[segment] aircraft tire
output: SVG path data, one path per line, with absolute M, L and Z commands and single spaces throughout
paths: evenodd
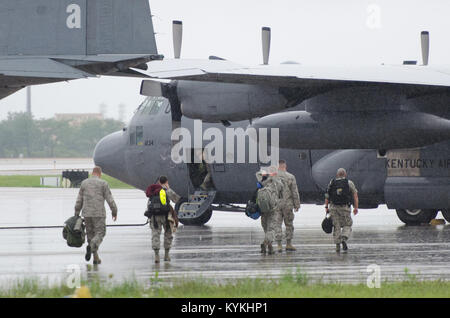
M 450 223 L 450 209 L 442 209 L 441 212 L 445 220 Z
M 396 210 L 398 218 L 407 225 L 420 225 L 421 223 L 425 223 L 427 224 L 433 219 L 436 217 L 438 211 L 434 210 L 426 209 L 420 209 L 412 210 L 402 209 L 398 209 Z
M 207 210 L 199 217 L 197 218 L 188 218 L 190 219 L 183 218 L 179 218 L 180 223 L 187 226 L 201 226 L 207 223 L 210 219 L 212 215 L 212 210 L 211 208 Z M 177 203 L 175 206 L 175 210 L 178 215 L 178 211 L 181 205 L 182 204 L 188 201 L 188 199 L 186 198 L 181 198 Z

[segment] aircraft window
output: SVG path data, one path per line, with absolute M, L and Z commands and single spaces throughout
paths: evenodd
M 143 144 L 144 134 L 143 130 L 143 126 L 137 126 L 136 129 L 136 143 L 138 146 L 142 146 Z
M 164 102 L 161 100 L 156 100 L 154 101 L 153 101 L 151 109 L 150 109 L 148 114 L 150 115 L 154 115 L 158 114 L 163 106 Z
M 150 98 L 146 98 L 139 106 L 136 110 L 135 113 L 140 112 L 146 111 L 145 110 L 145 109 L 148 104 L 150 100 Z
M 153 100 L 150 98 L 149 98 L 145 100 L 143 104 L 142 111 L 141 109 L 141 114 L 145 115 L 148 114 L 151 109 L 153 104 Z
M 130 128 L 130 145 L 135 145 L 136 143 L 136 134 L 133 128 Z

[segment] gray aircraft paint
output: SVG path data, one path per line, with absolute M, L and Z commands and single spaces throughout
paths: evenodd
M 148 0 L 2 0 L 0 6 L 0 99 L 26 86 L 103 75 L 143 76 L 138 72 L 128 69 L 162 57 L 157 55 L 157 50 Z
M 314 150 L 280 149 L 280 158 L 287 159 L 289 170 L 296 176 L 303 203 L 323 203 L 323 196 L 326 186 L 339 167 L 344 167 L 359 190 L 360 208 L 373 208 L 385 203 L 391 208 L 427 208 L 440 209 L 449 204 L 450 185 L 448 181 L 450 168 L 447 163 L 450 158 L 450 144 L 449 141 L 415 150 L 404 150 L 400 156 L 397 151 L 388 151 L 386 156 L 379 156 L 378 150 Z M 143 190 L 157 179 L 159 175 L 164 174 L 168 176 L 175 191 L 185 197 L 193 192 L 193 185 L 189 178 L 188 164 L 174 164 L 168 154 L 171 148 L 170 134 L 173 128 L 179 126 L 180 122 L 173 122 L 169 105 L 165 103 L 166 107 L 154 116 L 143 114 L 138 110 L 125 131 L 105 137 L 97 146 L 94 155 L 95 163 L 101 166 L 105 172 Z M 246 203 L 255 188 L 255 173 L 262 166 L 259 164 L 212 164 L 212 176 L 217 192 L 215 203 Z M 434 166 L 428 166 L 419 168 L 391 167 L 387 164 L 388 160 L 402 160 L 407 160 L 437 160 Z M 141 145 L 129 145 L 129 132 L 137 125 L 143 125 L 145 138 L 150 138 Z M 193 120 L 182 116 L 181 127 L 192 129 Z M 224 131 L 224 126 L 220 124 L 205 124 L 203 128 L 216 127 Z M 231 127 L 247 127 L 248 121 L 233 123 Z M 406 177 L 401 176 L 412 169 L 416 171 L 412 176 Z M 393 188 L 393 184 L 401 184 Z
M 43 55 L 86 55 L 109 54 L 146 54 L 156 52 L 156 44 L 153 35 L 154 31 L 150 15 L 148 1 L 134 0 L 12 0 L 5 0 L 0 3 L 0 28 L 4 31 L 0 33 L 0 55 L 28 55 L 32 56 Z

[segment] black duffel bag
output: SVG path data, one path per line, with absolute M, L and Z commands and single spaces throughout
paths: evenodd
M 330 234 L 332 233 L 333 225 L 332 219 L 327 212 L 326 216 L 322 222 L 322 228 L 325 233 Z

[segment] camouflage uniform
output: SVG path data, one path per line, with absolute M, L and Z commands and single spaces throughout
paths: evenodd
M 294 214 L 293 209 L 298 210 L 300 207 L 300 199 L 297 185 L 295 176 L 286 171 L 279 170 L 278 173 L 279 178 L 283 181 L 283 198 L 280 207 L 281 213 L 277 219 L 276 230 L 276 240 L 280 242 L 282 239 L 282 227 L 283 219 L 286 229 L 285 235 L 287 241 L 291 241 L 293 237 L 294 225 L 293 227 Z
M 280 199 L 275 203 L 275 208 L 272 212 L 264 214 L 263 212 L 261 215 L 261 224 L 265 233 L 265 237 L 264 244 L 272 244 L 275 238 L 276 225 L 281 214 L 280 209 L 280 200 L 282 196 L 283 186 L 281 179 L 277 176 L 268 176 L 267 180 L 261 181 L 263 176 L 261 172 L 257 172 L 256 177 L 257 179 L 264 187 L 269 188 L 274 192 L 276 197 Z
M 152 231 L 152 247 L 155 251 L 160 249 L 160 237 L 164 227 L 164 249 L 170 249 L 172 244 L 173 238 L 173 233 L 166 215 L 161 215 L 151 216 L 150 220 L 149 225 Z M 181 198 L 176 192 L 171 189 L 166 189 L 167 198 L 171 201 L 175 203 Z
M 348 239 L 351 235 L 353 222 L 351 216 L 351 209 L 350 205 L 334 205 L 332 201 L 329 204 L 329 210 L 333 223 L 333 238 L 336 245 L 342 243 L 342 238 L 345 237 Z M 348 180 L 350 192 L 353 195 L 358 192 L 354 184 L 351 180 Z M 325 196 L 329 201 L 329 196 L 326 192 Z M 344 179 L 346 178 L 336 178 L 336 180 Z M 330 181 L 330 186 L 332 181 Z
M 92 176 L 92 177 L 83 181 L 81 185 L 75 206 L 75 215 L 79 215 L 81 210 L 85 221 L 86 227 L 87 240 L 93 253 L 97 252 L 98 249 L 106 233 L 106 212 L 104 204 L 105 200 L 106 200 L 112 212 L 112 216 L 117 216 L 117 207 L 113 199 L 108 183 L 96 176 Z

